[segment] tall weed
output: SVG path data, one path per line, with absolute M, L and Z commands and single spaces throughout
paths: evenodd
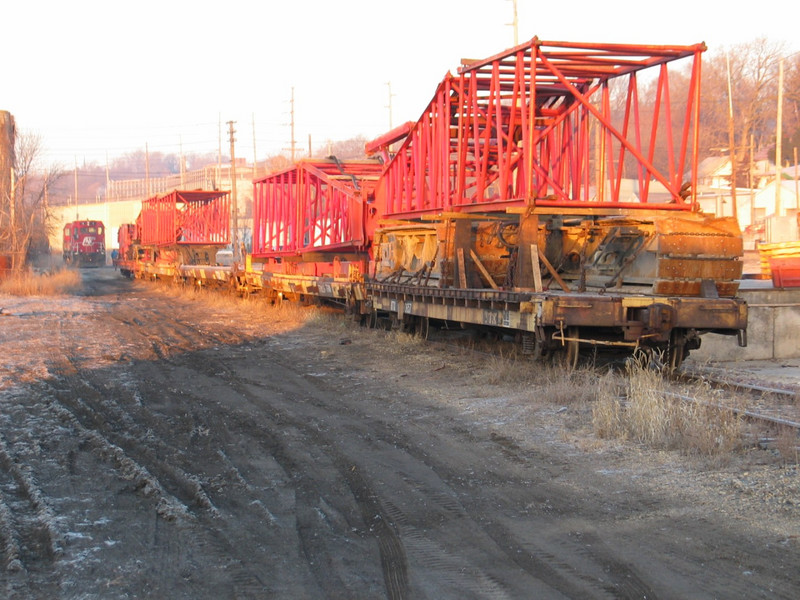
M 598 437 L 628 439 L 663 449 L 676 449 L 687 454 L 705 456 L 716 456 L 732 452 L 743 445 L 744 434 L 742 420 L 738 415 L 724 407 L 718 406 L 709 389 L 698 385 L 692 389 L 693 401 L 678 398 L 668 390 L 668 382 L 659 371 L 652 369 L 642 360 L 632 360 L 627 365 L 624 374 L 601 382 L 597 390 L 597 397 L 593 410 L 592 420 L 595 433 Z
M 82 283 L 80 272 L 73 270 L 61 269 L 49 272 L 43 272 L 25 271 L 17 273 L 12 273 L 0 281 L 0 293 L 4 293 L 19 296 L 55 296 L 68 294 L 80 290 Z

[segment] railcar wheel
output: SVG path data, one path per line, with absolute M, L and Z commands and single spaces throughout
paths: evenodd
M 579 329 L 576 327 L 568 327 L 564 333 L 565 340 L 562 349 L 562 358 L 561 363 L 566 370 L 571 371 L 575 369 L 578 363 L 579 351 Z
M 671 332 L 667 355 L 667 366 L 670 373 L 675 372 L 681 365 L 687 354 L 686 348 L 687 344 L 686 335 L 680 330 L 676 329 Z
M 430 320 L 428 317 L 418 317 L 416 325 L 417 335 L 424 340 L 428 340 L 430 336 L 431 331 Z

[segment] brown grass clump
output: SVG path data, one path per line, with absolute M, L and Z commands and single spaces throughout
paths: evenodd
M 18 273 L 13 273 L 0 281 L 0 293 L 4 293 L 17 296 L 55 296 L 68 294 L 76 291 L 81 288 L 82 282 L 80 272 L 73 270 L 62 269 L 56 271 L 40 273 L 32 271 L 25 271 Z
M 627 439 L 664 449 L 676 449 L 687 454 L 703 456 L 715 456 L 727 454 L 742 446 L 744 433 L 741 418 L 726 408 L 717 406 L 708 389 L 698 386 L 693 390 L 694 402 L 678 398 L 667 389 L 668 382 L 659 371 L 648 368 L 644 361 L 633 360 L 627 366 L 623 378 L 602 380 L 597 390 L 597 398 L 593 411 L 592 420 L 595 433 L 598 437 Z
M 775 441 L 776 448 L 784 464 L 796 464 L 800 463 L 800 453 L 798 450 L 798 433 L 795 428 L 787 426 L 783 426 L 779 428 Z
M 548 403 L 564 406 L 581 404 L 594 400 L 595 396 L 594 391 L 598 375 L 596 371 L 590 368 L 580 368 L 568 371 L 558 365 L 534 361 L 527 358 L 519 358 L 512 352 L 507 356 L 487 356 L 479 375 L 482 380 L 491 385 L 509 385 L 513 387 L 536 388 L 538 397 L 546 399 Z
M 620 378 L 609 372 L 598 381 L 597 392 L 597 398 L 592 411 L 592 417 L 595 434 L 601 438 L 623 438 L 627 436 L 626 427 L 624 421 L 625 412 L 624 401 L 624 387 Z

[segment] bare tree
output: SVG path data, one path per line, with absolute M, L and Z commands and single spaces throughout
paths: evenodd
M 784 97 L 783 120 L 783 132 L 782 157 L 794 159 L 794 154 L 800 147 L 800 53 L 796 53 L 785 60 Z
M 50 216 L 46 201 L 48 187 L 61 176 L 60 170 L 53 170 L 42 173 L 35 170 L 42 153 L 42 141 L 37 134 L 23 133 L 16 136 L 14 147 L 14 163 L 11 188 L 0 205 L 0 249 L 11 257 L 12 270 L 21 270 L 27 262 L 32 248 L 47 249 L 47 241 L 52 228 Z
M 314 157 L 325 157 L 333 155 L 342 160 L 351 159 L 362 159 L 366 157 L 365 146 L 368 140 L 363 136 L 357 136 L 346 140 L 328 142 L 325 146 L 318 148 L 314 153 Z
M 281 154 L 271 156 L 266 158 L 266 168 L 268 173 L 272 173 L 278 171 L 289 168 L 292 164 L 290 159 L 282 154 Z
M 775 142 L 775 119 L 777 96 L 777 77 L 780 58 L 785 52 L 785 44 L 771 42 L 765 38 L 759 38 L 752 42 L 735 46 L 706 60 L 703 69 L 702 105 L 703 137 L 700 150 L 704 152 L 714 149 L 729 148 L 728 128 L 729 110 L 732 102 L 734 130 L 736 165 L 736 180 L 740 185 L 746 182 L 750 141 L 752 136 L 756 150 L 765 149 Z M 728 77 L 728 60 L 730 64 L 730 95 Z
M 16 217 L 15 212 L 14 191 L 16 182 L 14 169 L 15 163 L 14 149 L 16 138 L 16 128 L 13 116 L 8 111 L 0 111 L 0 252 L 3 256 L 3 262 L 9 257 L 13 257 L 14 222 Z

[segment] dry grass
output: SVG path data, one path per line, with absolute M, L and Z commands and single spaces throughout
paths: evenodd
M 782 426 L 778 430 L 775 440 L 775 447 L 781 458 L 785 464 L 796 464 L 800 463 L 800 451 L 798 451 L 798 432 L 794 427 Z
M 697 385 L 692 391 L 695 402 L 678 399 L 667 390 L 668 382 L 659 371 L 648 368 L 643 361 L 634 361 L 629 363 L 623 376 L 609 376 L 597 387 L 597 400 L 594 406 L 592 418 L 595 433 L 598 437 L 627 439 L 664 449 L 675 449 L 690 455 L 707 456 L 717 456 L 731 453 L 744 444 L 744 432 L 741 418 L 726 408 L 717 406 L 708 389 Z
M 0 281 L 0 293 L 4 293 L 19 296 L 57 296 L 71 293 L 80 289 L 82 284 L 80 273 L 74 270 L 61 269 L 49 272 L 39 273 L 32 271 L 26 271 L 19 273 L 13 273 Z
M 386 348 L 391 352 L 403 355 L 416 351 L 426 344 L 424 339 L 414 334 L 404 332 L 400 330 L 391 330 L 386 333 Z
M 490 356 L 483 362 L 483 367 L 479 375 L 482 380 L 491 385 L 509 385 L 516 388 L 536 389 L 536 397 L 544 399 L 549 403 L 564 406 L 582 405 L 595 399 L 594 391 L 599 374 L 594 370 L 587 368 L 579 368 L 571 371 L 567 371 L 555 364 L 536 361 L 526 357 L 518 357 L 517 353 L 512 351 L 508 355 Z

